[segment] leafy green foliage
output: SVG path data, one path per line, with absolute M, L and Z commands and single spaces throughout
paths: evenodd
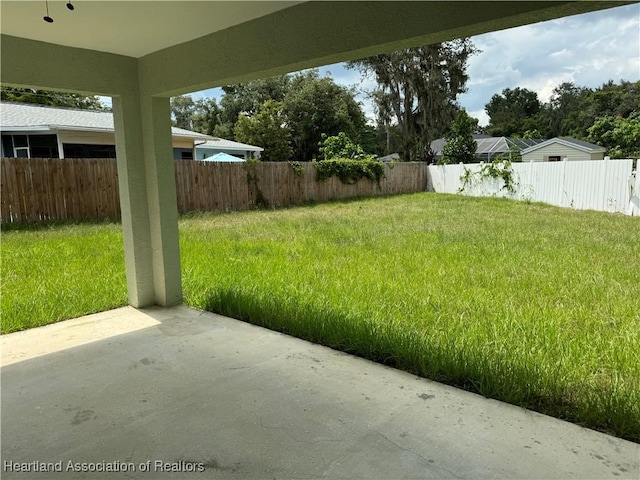
M 240 115 L 234 129 L 236 140 L 245 143 L 262 146 L 264 150 L 261 157 L 263 161 L 281 162 L 290 160 L 292 155 L 291 140 L 291 130 L 285 119 L 282 103 L 268 100 L 258 108 L 254 116 Z
M 288 91 L 290 82 L 290 75 L 280 75 L 256 80 L 245 83 L 233 84 L 222 87 L 224 94 L 220 101 L 221 112 L 219 122 L 211 134 L 218 137 L 235 140 L 235 126 L 240 116 L 253 116 L 266 101 L 283 102 L 285 96 Z
M 292 131 L 293 159 L 299 161 L 308 161 L 317 156 L 322 135 L 332 136 L 344 131 L 350 138 L 357 138 L 364 127 L 366 122 L 361 106 L 354 98 L 355 92 L 337 84 L 329 77 L 320 78 L 317 70 L 312 70 L 307 72 L 295 74 L 291 79 L 291 85 L 283 101 L 285 113 Z
M 499 180 L 503 180 L 503 185 L 500 190 L 505 190 L 511 194 L 515 193 L 518 183 L 516 179 L 515 174 L 511 166 L 511 162 L 507 160 L 496 159 L 489 163 L 483 163 L 478 171 L 474 172 L 470 169 L 465 167 L 460 178 L 462 184 L 458 191 L 461 193 L 467 189 L 488 179 Z
M 640 110 L 625 119 L 620 117 L 614 118 L 609 116 L 598 118 L 595 122 L 588 130 L 589 133 L 588 140 L 604 147 L 607 149 L 607 155 L 613 158 L 640 158 Z
M 375 155 L 367 154 L 360 145 L 353 142 L 344 132 L 340 132 L 339 135 L 331 136 L 322 135 L 323 140 L 319 144 L 319 158 L 325 160 L 340 158 L 344 159 L 365 160 L 375 160 Z
M 80 94 L 59 92 L 25 88 L 8 87 L 2 86 L 0 89 L 0 97 L 2 101 L 29 103 L 51 106 L 93 110 L 108 110 L 106 106 L 99 100 L 97 96 L 85 96 Z
M 202 98 L 194 101 L 194 110 L 192 114 L 192 126 L 194 131 L 209 135 L 215 136 L 214 133 L 218 127 L 222 124 L 223 109 L 218 105 L 215 99 L 211 98 Z
M 347 63 L 348 68 L 358 68 L 365 76 L 374 73 L 378 86 L 371 94 L 376 106 L 378 123 L 384 126 L 390 126 L 393 118 L 397 124 L 401 139 L 401 152 L 404 159 L 411 160 L 427 160 L 431 141 L 441 135 L 458 112 L 457 96 L 465 91 L 468 78 L 466 71 L 468 58 L 477 51 L 469 39 L 459 39 L 454 41 L 401 50 L 387 54 L 379 55 Z
M 268 200 L 262 191 L 259 186 L 259 178 L 256 171 L 256 165 L 259 161 L 255 159 L 248 159 L 243 165 L 243 166 L 247 173 L 247 182 L 249 186 L 255 193 L 255 204 L 260 208 L 268 208 L 269 204 Z
M 282 75 L 223 87 L 224 94 L 219 103 L 212 99 L 202 99 L 194 102 L 190 96 L 172 98 L 172 112 L 176 126 L 223 138 L 254 144 L 265 148 L 265 155 L 272 161 L 309 161 L 318 154 L 318 146 L 323 134 L 330 136 L 345 132 L 350 138 L 366 140 L 368 150 L 375 150 L 375 129 L 367 127 L 361 105 L 355 99 L 355 90 L 338 85 L 329 77 L 321 78 L 317 69 L 290 75 Z
M 193 122 L 192 118 L 195 113 L 195 104 L 192 98 L 187 95 L 181 95 L 183 96 L 171 97 L 170 104 L 173 118 L 171 123 L 176 127 L 188 130 L 193 130 Z
M 454 121 L 451 125 L 445 137 L 446 142 L 443 148 L 441 160 L 442 164 L 463 163 L 472 163 L 476 161 L 477 142 L 474 140 L 473 135 L 477 126 L 477 120 L 470 117 L 465 111 L 461 111 Z
M 334 176 L 338 177 L 344 184 L 354 184 L 362 178 L 366 178 L 379 184 L 380 180 L 384 177 L 384 166 L 380 161 L 368 159 L 363 160 L 343 159 L 335 159 L 325 160 L 314 162 L 317 173 L 317 180 L 322 181 Z
M 589 133 L 588 129 L 601 117 L 628 118 L 635 113 L 640 113 L 640 81 L 634 83 L 622 80 L 617 84 L 610 80 L 596 89 L 580 87 L 568 82 L 558 85 L 553 91 L 549 102 L 543 105 L 539 102 L 535 93 L 524 89 L 505 89 L 502 95 L 495 95 L 485 108 L 490 117 L 490 122 L 486 132 L 493 135 L 516 136 L 527 138 L 527 131 L 531 138 L 549 138 L 564 136 L 587 140 Z
M 525 131 L 537 128 L 537 114 L 541 111 L 542 105 L 535 92 L 522 88 L 511 89 L 507 88 L 500 94 L 493 95 L 490 101 L 485 107 L 486 112 L 490 117 L 490 122 L 486 129 L 489 134 L 493 136 L 503 136 L 507 137 L 516 136 L 522 136 Z

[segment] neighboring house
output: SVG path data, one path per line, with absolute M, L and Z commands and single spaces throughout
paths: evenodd
M 525 149 L 522 152 L 522 158 L 523 162 L 561 161 L 565 159 L 569 161 L 576 160 L 601 160 L 604 158 L 605 148 L 588 142 L 567 137 L 556 137 Z
M 215 139 L 196 144 L 196 160 L 204 160 L 214 156 L 220 153 L 222 153 L 244 160 L 251 158 L 260 158 L 260 154 L 264 149 L 260 147 L 232 141 L 219 138 L 215 138 Z
M 115 158 L 115 142 L 113 116 L 111 112 L 107 112 L 5 102 L 0 102 L 1 157 L 88 158 Z M 182 129 L 172 127 L 174 158 L 181 159 L 194 159 L 194 146 L 213 137 Z
M 488 162 L 503 154 L 508 154 L 512 148 L 516 150 L 520 153 L 527 149 L 545 141 L 541 139 L 527 139 L 504 137 L 492 137 L 485 135 L 475 134 L 473 137 L 477 144 L 476 156 L 478 160 Z M 446 142 L 445 138 L 440 138 L 431 142 L 430 148 L 434 151 L 436 159 L 440 160 L 442 156 L 442 151 Z

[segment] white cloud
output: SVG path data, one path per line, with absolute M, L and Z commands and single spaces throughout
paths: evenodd
M 468 115 L 477 119 L 478 119 L 480 127 L 481 126 L 487 126 L 489 123 L 489 117 L 485 110 L 483 109 L 484 110 L 468 111 L 467 112 Z
M 536 92 L 541 101 L 548 101 L 553 89 L 562 82 L 573 82 L 579 86 L 595 88 L 611 79 L 617 81 L 621 79 L 636 81 L 640 79 L 640 5 L 635 4 L 481 35 L 471 38 L 482 53 L 470 59 L 468 71 L 470 76 L 469 91 L 459 99 L 468 111 L 481 111 L 492 96 L 506 88 L 526 88 Z

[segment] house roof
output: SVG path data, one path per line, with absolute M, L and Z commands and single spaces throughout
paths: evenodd
M 584 141 L 568 137 L 557 137 L 550 139 L 536 145 L 531 146 L 521 151 L 523 154 L 527 154 L 541 148 L 557 143 L 569 147 L 571 147 L 584 152 L 589 153 L 605 152 L 605 148 L 601 146 Z
M 0 102 L 0 130 L 6 132 L 51 132 L 59 130 L 97 131 L 108 132 L 114 132 L 114 127 L 113 113 L 109 112 L 46 106 L 34 104 L 27 104 L 7 102 Z M 177 137 L 183 137 L 197 139 L 210 139 L 210 136 L 172 126 L 172 136 Z
M 496 154 L 508 152 L 512 146 L 524 151 L 523 150 L 544 142 L 542 139 L 528 139 L 505 137 L 491 137 L 484 135 L 473 135 L 477 145 L 476 155 L 481 155 Z M 430 146 L 437 156 L 441 155 L 444 146 L 446 142 L 445 138 L 440 138 L 433 141 Z
M 220 150 L 245 151 L 261 152 L 265 150 L 261 147 L 256 146 L 219 138 L 214 138 L 213 140 L 209 140 L 203 143 L 196 145 L 196 148 L 208 148 Z

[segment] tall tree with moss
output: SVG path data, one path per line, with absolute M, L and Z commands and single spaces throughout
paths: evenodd
M 466 91 L 467 76 L 467 63 L 470 56 L 478 52 L 469 39 L 459 39 L 454 41 L 407 49 L 350 62 L 347 67 L 357 69 L 365 76 L 374 75 L 378 85 L 372 94 L 379 123 L 389 128 L 393 124 L 397 124 L 401 139 L 401 153 L 406 160 L 428 160 L 431 141 L 443 134 L 448 126 L 458 113 L 457 96 Z

